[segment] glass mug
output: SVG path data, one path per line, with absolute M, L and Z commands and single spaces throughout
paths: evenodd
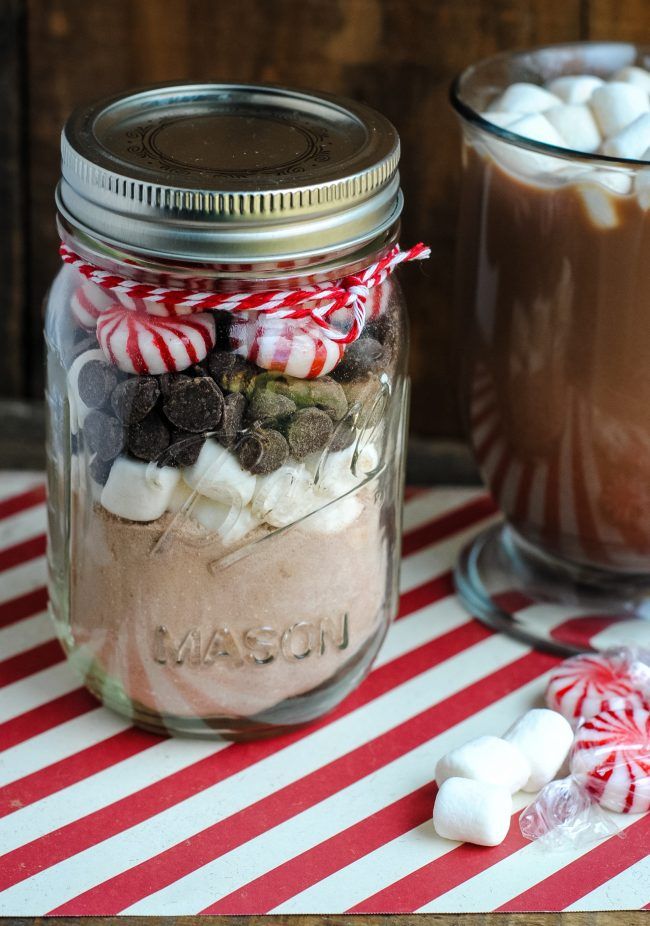
M 522 137 L 482 117 L 497 95 L 515 82 L 542 84 L 561 76 L 588 74 L 606 79 L 623 67 L 649 63 L 645 51 L 622 43 L 583 43 L 500 55 L 469 68 L 456 80 L 450 96 L 463 128 L 463 167 L 457 282 L 463 320 L 463 407 L 474 456 L 504 521 L 488 527 L 463 553 L 456 571 L 457 588 L 470 608 L 488 623 L 525 640 L 564 652 L 626 643 L 648 645 L 650 638 L 650 498 L 650 285 L 647 269 L 650 252 L 650 163 L 569 150 Z
M 397 174 L 398 138 L 391 124 L 368 108 L 332 98 L 273 88 L 229 85 L 166 85 L 104 101 L 73 114 L 62 136 L 63 178 L 57 194 L 64 261 L 47 304 L 50 609 L 66 654 L 88 688 L 102 701 L 140 726 L 159 732 L 242 738 L 276 733 L 313 719 L 336 705 L 368 672 L 397 606 L 407 392 L 405 311 L 400 289 L 387 269 L 366 295 L 361 337 L 341 343 L 353 321 L 347 308 L 322 316 L 285 312 L 237 311 L 237 299 L 269 300 L 268 293 L 327 288 L 393 256 L 402 201 Z M 183 314 L 199 297 L 210 309 Z

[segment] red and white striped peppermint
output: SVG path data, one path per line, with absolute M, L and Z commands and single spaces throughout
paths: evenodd
M 97 338 L 104 353 L 110 362 L 125 372 L 140 374 L 159 374 L 167 372 L 179 372 L 204 359 L 215 343 L 215 322 L 213 316 L 207 313 L 178 318 L 162 318 L 116 306 L 101 314 L 97 324 Z
M 306 319 L 301 322 L 272 318 L 260 313 L 255 317 L 236 317 L 230 329 L 230 340 L 233 351 L 264 369 L 279 371 L 298 378 L 311 379 L 325 375 L 335 368 L 345 352 L 344 344 L 329 339 L 319 327 Z
M 642 708 L 603 711 L 584 723 L 578 730 L 571 753 L 570 770 L 576 780 L 602 807 L 616 812 L 629 813 L 640 813 L 650 810 L 650 712 Z
M 91 281 L 87 280 L 77 287 L 71 298 L 70 305 L 71 312 L 77 323 L 87 330 L 93 330 L 96 326 L 99 315 L 115 304 L 115 299 L 106 291 Z
M 559 712 L 574 726 L 583 718 L 591 718 L 605 708 L 615 709 L 627 707 L 640 708 L 645 707 L 648 691 L 642 687 L 643 682 L 633 662 L 617 654 L 610 656 L 596 653 L 579 655 L 566 660 L 550 675 L 546 691 L 546 702 L 548 707 Z

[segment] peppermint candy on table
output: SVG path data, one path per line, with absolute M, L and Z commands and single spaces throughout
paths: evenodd
M 126 309 L 121 306 L 115 306 L 101 314 L 97 324 L 97 336 L 100 346 L 109 361 L 125 372 L 140 374 L 159 374 L 167 372 L 179 372 L 201 361 L 215 345 L 215 322 L 212 314 L 202 313 L 180 318 L 155 316 Z
M 86 330 L 92 330 L 96 327 L 98 318 L 102 313 L 115 304 L 115 299 L 107 292 L 93 282 L 86 280 L 75 290 L 71 298 L 70 305 L 71 312 L 76 321 Z
M 571 753 L 570 770 L 575 779 L 594 799 L 600 806 L 616 812 L 639 813 L 650 810 L 650 712 L 641 708 L 627 708 L 601 712 L 585 722 L 578 730 Z
M 565 660 L 550 676 L 546 691 L 546 702 L 548 707 L 559 712 L 574 726 L 583 718 L 591 718 L 605 708 L 616 709 L 627 707 L 642 708 L 646 706 L 650 691 L 648 684 L 648 669 L 622 653 L 609 654 L 580 654 Z
M 301 321 L 266 317 L 261 312 L 254 316 L 236 316 L 230 330 L 230 341 L 233 351 L 264 369 L 279 371 L 298 378 L 311 379 L 325 375 L 333 370 L 343 357 L 345 345 L 327 338 L 320 326 L 306 319 Z

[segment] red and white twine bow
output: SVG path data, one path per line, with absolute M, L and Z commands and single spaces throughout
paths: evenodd
M 420 243 L 403 252 L 398 244 L 378 261 L 356 274 L 352 274 L 334 283 L 316 284 L 298 289 L 270 290 L 236 293 L 199 292 L 186 288 L 162 288 L 122 277 L 88 263 L 64 244 L 60 248 L 61 259 L 75 268 L 80 274 L 103 289 L 113 293 L 118 302 L 136 310 L 140 309 L 157 316 L 182 316 L 219 308 L 235 313 L 248 312 L 265 313 L 270 317 L 289 319 L 311 319 L 321 328 L 329 339 L 344 344 L 354 342 L 360 335 L 365 323 L 365 308 L 370 290 L 384 281 L 400 263 L 427 259 L 431 249 Z M 346 308 L 352 320 L 344 332 L 335 322 L 334 314 Z

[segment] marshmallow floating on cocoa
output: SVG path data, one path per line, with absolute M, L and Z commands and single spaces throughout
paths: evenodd
M 433 812 L 433 824 L 437 834 L 443 838 L 485 846 L 496 846 L 503 842 L 508 832 L 513 807 L 511 794 L 509 789 L 501 785 L 454 776 L 446 779 L 440 787 L 436 797 Z
M 621 69 L 614 74 L 612 79 L 616 81 L 629 83 L 646 91 L 650 95 L 650 73 L 645 69 L 635 66 L 629 66 Z
M 616 134 L 644 113 L 650 111 L 650 104 L 647 92 L 640 88 L 631 84 L 619 81 L 612 81 L 596 89 L 590 99 L 590 104 L 596 120 L 603 135 L 608 137 Z
M 545 117 L 557 131 L 563 140 L 564 144 L 572 149 L 587 152 L 595 152 L 601 143 L 601 135 L 597 123 L 589 106 L 582 104 L 566 104 L 551 109 L 544 113 Z
M 567 104 L 580 104 L 588 102 L 594 90 L 603 85 L 604 81 L 599 77 L 592 75 L 575 75 L 573 76 L 563 76 L 555 79 L 548 83 L 546 89 Z
M 121 455 L 113 464 L 101 494 L 101 504 L 110 512 L 120 517 L 133 521 L 145 522 L 155 520 L 167 510 L 180 477 L 179 470 L 168 467 L 158 467 L 154 464 L 137 461 Z
M 650 111 L 641 115 L 603 143 L 602 152 L 606 155 L 614 157 L 630 159 L 639 159 L 650 146 Z
M 517 82 L 509 86 L 489 108 L 491 110 L 506 112 L 515 112 L 524 114 L 531 113 L 540 113 L 562 103 L 561 99 L 541 86 L 525 82 Z
M 500 786 L 512 793 L 521 789 L 528 781 L 531 775 L 531 767 L 525 755 L 512 743 L 504 739 L 490 735 L 485 735 L 476 738 L 449 752 L 438 761 L 435 772 L 436 782 L 440 785 L 450 777 L 468 778 L 477 781 Z
M 556 776 L 566 759 L 573 740 L 573 729 L 567 720 L 560 714 L 553 710 L 545 709 L 534 709 L 527 712 L 514 723 L 502 737 L 515 746 L 526 758 L 530 767 L 530 776 L 521 789 L 528 792 L 534 792 L 539 790 Z

